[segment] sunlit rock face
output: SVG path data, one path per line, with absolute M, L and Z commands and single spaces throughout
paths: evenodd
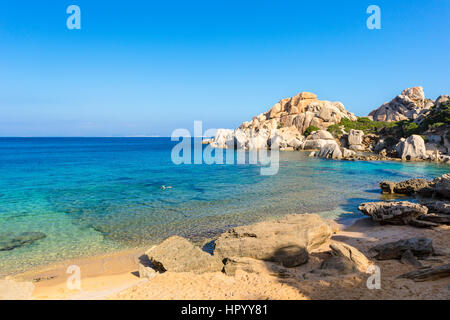
M 372 111 L 369 115 L 376 121 L 389 121 L 387 122 L 406 120 L 415 120 L 421 115 L 425 114 L 434 104 L 432 100 L 426 99 L 424 91 L 422 87 L 419 86 L 403 90 L 401 94 L 397 96 L 389 102 L 385 103 L 378 108 Z
M 243 122 L 231 135 L 228 130 L 221 129 L 213 140 L 212 146 L 219 147 L 230 147 L 250 149 L 256 149 L 270 147 L 274 145 L 284 148 L 302 149 L 304 144 L 305 137 L 303 136 L 307 128 L 313 126 L 319 129 L 325 130 L 331 125 L 339 123 L 344 118 L 356 121 L 357 119 L 355 115 L 347 111 L 342 103 L 319 100 L 315 94 L 308 92 L 302 92 L 292 97 L 282 99 L 266 112 L 252 118 L 252 120 Z

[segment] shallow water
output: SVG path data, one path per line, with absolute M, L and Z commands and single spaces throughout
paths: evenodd
M 0 234 L 39 231 L 45 233 L 47 237 L 31 244 L 8 251 L 0 251 L 0 275 L 19 272 L 34 267 L 62 260 L 115 251 L 150 244 L 175 234 L 198 240 L 211 237 L 232 226 L 249 223 L 289 213 L 319 212 L 326 217 L 354 218 L 360 216 L 356 208 L 363 201 L 381 199 L 378 182 L 385 179 L 397 181 L 413 177 L 431 178 L 448 172 L 448 166 L 426 163 L 339 161 L 309 158 L 305 152 L 281 152 L 279 173 L 273 176 L 261 176 L 258 165 L 174 165 L 170 156 L 173 142 L 166 138 L 0 138 Z M 172 186 L 172 189 L 161 190 L 161 185 Z

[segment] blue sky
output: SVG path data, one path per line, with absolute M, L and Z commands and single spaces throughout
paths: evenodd
M 255 115 L 267 110 L 279 100 L 302 91 L 313 91 L 321 99 L 343 102 L 346 108 L 358 115 L 367 115 L 370 110 L 391 99 L 404 88 L 419 85 L 424 86 L 427 97 L 435 99 L 439 94 L 450 94 L 450 42 L 450 0 L 342 1 L 155 1 L 84 1 L 66 0 L 42 1 L 16 0 L 0 3 L 0 136 L 124 136 L 151 135 L 168 136 L 176 128 L 192 128 L 194 120 L 202 120 L 206 128 L 233 128 Z M 72 4 L 80 5 L 82 30 L 66 29 L 66 8 Z M 367 6 L 375 4 L 381 8 L 381 30 L 370 30 L 366 28 Z

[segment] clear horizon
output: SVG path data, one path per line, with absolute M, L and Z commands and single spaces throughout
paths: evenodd
M 347 1 L 340 3 L 333 1 L 306 2 L 300 1 L 248 1 L 244 3 L 236 1 L 218 2 L 198 1 L 191 3 L 176 1 L 168 3 L 135 0 L 124 3 L 112 3 L 105 1 L 47 1 L 32 2 L 20 0 L 0 5 L 0 137 L 168 137 L 176 128 L 192 129 L 194 120 L 203 120 L 203 128 L 233 128 L 270 108 L 281 99 L 306 91 L 314 92 L 321 100 L 341 101 L 350 112 L 363 116 L 398 95 L 403 89 L 414 86 L 423 86 L 427 97 L 433 100 L 442 94 L 450 94 L 449 65 L 450 45 L 447 40 L 450 27 L 450 1 L 444 1 Z M 76 3 L 81 9 L 81 30 L 68 30 L 66 7 Z M 366 25 L 368 5 L 377 4 L 381 10 L 381 30 L 369 30 Z

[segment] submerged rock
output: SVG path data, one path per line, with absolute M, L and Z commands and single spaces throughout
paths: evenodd
M 46 234 L 41 232 L 23 232 L 25 233 L 16 234 L 8 233 L 0 234 L 0 251 L 7 251 L 12 250 L 16 248 L 32 244 L 33 243 L 46 237 Z
M 383 193 L 394 194 L 394 193 L 399 194 L 403 194 L 407 195 L 412 194 L 419 192 L 431 191 L 431 195 L 433 192 L 432 188 L 430 191 L 430 184 L 427 180 L 423 179 L 410 179 L 405 181 L 399 182 L 382 181 L 380 184 Z
M 417 219 L 420 216 L 428 213 L 427 207 L 417 204 L 405 201 L 401 202 L 377 202 L 363 203 L 357 208 L 366 215 L 371 216 L 374 221 L 384 224 L 390 224 L 401 225 L 408 224 L 412 221 Z
M 203 251 L 184 238 L 177 236 L 172 236 L 164 241 L 160 244 L 149 249 L 146 254 L 156 270 L 160 272 L 170 271 L 175 272 L 191 272 L 199 274 L 206 272 L 214 272 L 221 271 L 223 267 L 223 264 L 219 258 L 211 255 Z
M 297 215 L 289 215 L 278 220 L 262 222 L 253 225 L 234 228 L 221 235 L 216 242 L 215 254 L 224 258 L 237 257 L 246 257 L 277 262 L 287 267 L 292 267 L 308 262 L 308 251 L 318 247 L 330 239 L 332 234 L 332 230 L 328 222 L 317 215 L 309 214 L 299 214 Z

